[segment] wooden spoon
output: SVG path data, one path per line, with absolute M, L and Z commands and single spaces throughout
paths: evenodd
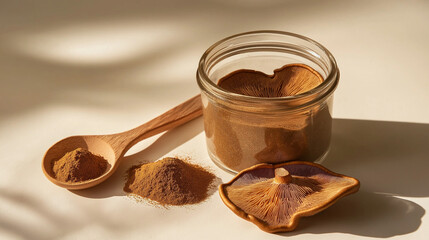
M 92 187 L 104 181 L 113 174 L 119 165 L 120 161 L 126 152 L 135 144 L 142 140 L 176 127 L 202 115 L 202 109 L 201 96 L 198 95 L 194 97 L 146 123 L 138 127 L 128 131 L 120 133 L 108 135 L 98 135 L 74 136 L 63 139 L 52 146 L 46 152 L 42 162 L 42 168 L 45 175 L 51 182 L 61 187 L 74 190 L 79 189 L 83 189 Z M 105 173 L 100 177 L 87 181 L 74 183 L 62 182 L 56 179 L 52 169 L 52 162 L 59 159 L 67 153 L 77 148 L 83 148 L 87 149 L 94 154 L 102 156 L 108 161 L 109 165 Z

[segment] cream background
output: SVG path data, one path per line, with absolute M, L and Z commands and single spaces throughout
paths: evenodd
M 217 0 L 201 1 L 46 1 L 4 1 L 0 3 L 0 172 L 0 239 L 281 239 L 285 236 L 291 239 L 359 239 L 364 238 L 427 239 L 429 226 L 426 211 L 429 207 L 429 194 L 427 170 L 429 166 L 429 70 L 429 1 L 298 1 L 294 0 L 238 1 Z M 167 133 L 145 141 L 130 150 L 127 159 L 114 176 L 106 182 L 90 190 L 71 192 L 51 184 L 43 175 L 40 165 L 44 152 L 55 142 L 70 135 L 112 133 L 126 130 L 149 120 L 199 92 L 195 79 L 195 73 L 199 57 L 214 42 L 232 34 L 259 29 L 270 29 L 294 32 L 314 39 L 328 48 L 336 58 L 341 72 L 340 85 L 335 93 L 332 149 L 324 165 L 333 170 L 361 179 L 361 191 L 344 199 L 320 214 L 303 220 L 295 232 L 277 235 L 268 234 L 236 216 L 224 206 L 216 192 L 203 204 L 166 210 L 135 202 L 124 195 L 122 191 L 124 173 L 129 166 L 140 161 L 152 161 L 165 156 L 191 156 L 194 161 L 212 168 L 225 183 L 233 177 L 215 167 L 207 155 L 201 118 Z

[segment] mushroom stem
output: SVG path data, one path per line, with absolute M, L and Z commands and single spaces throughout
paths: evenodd
M 286 169 L 282 168 L 276 168 L 275 171 L 275 175 L 274 182 L 279 184 L 283 184 L 290 183 L 292 180 L 292 176 Z

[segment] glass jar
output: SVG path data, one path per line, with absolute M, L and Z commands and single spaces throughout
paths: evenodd
M 197 81 L 201 90 L 203 106 L 204 126 L 208 151 L 210 158 L 223 169 L 234 173 L 259 163 L 277 163 L 296 160 L 319 162 L 327 155 L 329 148 L 331 135 L 333 94 L 339 80 L 339 71 L 335 60 L 331 53 L 320 44 L 306 37 L 291 33 L 276 31 L 256 31 L 235 35 L 224 39 L 211 46 L 203 55 L 200 60 L 197 72 Z M 272 98 L 247 96 L 226 91 L 217 85 L 218 81 L 229 73 L 242 69 L 251 69 L 270 75 L 277 69 L 285 65 L 295 63 L 308 65 L 321 74 L 324 80 L 319 86 L 307 92 L 298 95 Z

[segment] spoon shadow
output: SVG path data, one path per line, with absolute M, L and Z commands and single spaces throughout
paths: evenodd
M 127 172 L 130 167 L 139 164 L 153 162 L 157 160 L 199 134 L 203 131 L 203 119 L 200 117 L 162 134 L 145 140 L 135 146 L 137 147 L 146 141 L 150 141 L 151 139 L 156 138 L 154 142 L 142 150 L 134 154 L 125 156 L 122 160 L 117 170 L 110 178 L 96 186 L 88 189 L 76 190 L 68 190 L 77 195 L 88 198 L 107 198 L 117 196 L 125 196 L 126 194 L 123 189 L 126 179 Z

